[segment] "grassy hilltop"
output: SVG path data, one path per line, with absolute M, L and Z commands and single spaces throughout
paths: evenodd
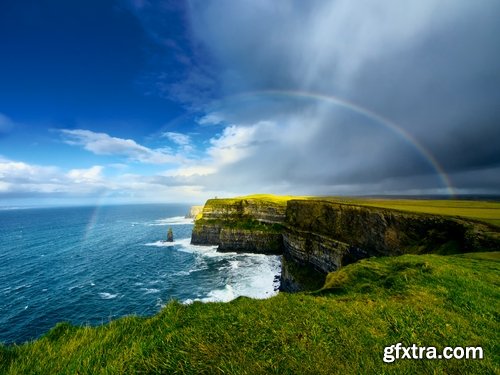
M 283 293 L 266 300 L 239 298 L 229 303 L 195 303 L 186 306 L 173 301 L 154 317 L 125 317 L 98 327 L 75 327 L 62 322 L 40 339 L 22 345 L 0 346 L 0 373 L 10 374 L 141 373 L 224 373 L 250 374 L 271 373 L 330 374 L 399 374 L 403 373 L 492 374 L 500 372 L 500 252 L 492 252 L 442 256 L 431 254 L 366 259 L 329 274 L 323 286 L 315 292 L 291 294 Z M 459 201 L 343 200 L 351 204 L 374 205 L 409 210 L 411 206 L 428 213 L 439 213 L 470 218 L 496 225 L 500 219 L 500 207 L 498 203 Z M 484 351 L 484 360 L 400 360 L 390 364 L 383 363 L 383 348 L 399 342 L 404 345 L 435 346 L 440 350 L 446 346 L 481 346 Z M 270 197 L 278 202 L 284 202 L 293 197 Z M 252 196 L 247 199 L 267 199 L 267 196 Z

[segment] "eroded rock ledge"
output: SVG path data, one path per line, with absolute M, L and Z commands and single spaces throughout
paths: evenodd
M 484 224 L 452 217 L 406 212 L 388 209 L 360 206 L 319 199 L 277 201 L 262 199 L 243 199 L 209 199 L 203 207 L 202 216 L 196 220 L 192 235 L 192 244 L 219 245 L 219 251 L 231 251 L 279 254 L 284 256 L 281 281 L 281 290 L 294 291 L 299 290 L 306 279 L 325 277 L 327 273 L 366 257 L 400 255 L 406 253 L 435 253 L 446 254 L 500 249 L 500 242 L 497 230 Z

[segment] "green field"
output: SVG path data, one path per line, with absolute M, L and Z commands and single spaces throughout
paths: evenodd
M 328 276 L 324 288 L 314 293 L 281 294 L 268 300 L 237 299 L 229 303 L 196 303 L 186 306 L 172 301 L 156 316 L 149 318 L 126 317 L 98 327 L 75 327 L 61 323 L 40 340 L 18 346 L 0 347 L 0 373 L 10 374 L 193 373 L 259 374 L 263 373 L 312 374 L 494 374 L 500 372 L 500 252 L 486 254 L 478 253 L 458 256 L 406 255 L 400 257 L 368 259 L 348 266 Z M 399 343 L 408 346 L 414 343 L 423 346 L 481 346 L 484 351 L 484 360 L 400 360 L 388 365 L 382 361 L 384 346 Z
M 342 203 L 384 208 L 413 212 L 441 215 L 459 217 L 476 220 L 488 223 L 496 226 L 500 226 L 500 202 L 463 200 L 455 200 L 399 199 L 344 198 L 336 197 L 326 199 Z

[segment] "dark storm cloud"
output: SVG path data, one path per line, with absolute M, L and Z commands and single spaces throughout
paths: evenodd
M 206 163 L 213 163 L 215 174 L 196 177 L 197 183 L 212 189 L 239 191 L 252 188 L 320 194 L 349 193 L 445 192 L 446 187 L 429 152 L 451 177 L 456 188 L 463 192 L 500 192 L 497 178 L 490 176 L 500 165 L 500 50 L 498 46 L 500 2 L 491 0 L 472 2 L 467 0 L 373 1 L 212 1 L 190 1 L 187 16 L 192 44 L 201 46 L 206 55 L 195 63 L 197 77 L 164 84 L 174 89 L 185 87 L 178 99 L 198 103 L 197 94 L 210 79 L 218 85 L 209 92 L 221 92 L 229 98 L 204 107 L 208 119 L 212 115 L 234 130 L 214 136 Z M 245 96 L 232 95 L 263 90 L 281 90 L 314 92 L 340 97 L 378 114 L 396 124 L 406 136 L 402 136 L 381 122 L 327 102 L 287 96 L 276 98 L 256 93 Z M 204 80 L 198 75 L 204 68 L 209 73 Z

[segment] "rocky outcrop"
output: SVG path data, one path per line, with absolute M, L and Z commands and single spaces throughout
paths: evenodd
M 197 220 L 192 231 L 191 244 L 196 245 L 208 245 L 215 246 L 220 244 L 220 233 L 222 228 L 222 224 L 210 221 L 201 220 Z
M 169 228 L 167 232 L 167 240 L 165 241 L 169 242 L 173 242 L 174 241 L 173 232 L 172 228 Z
M 278 204 L 274 202 L 257 199 L 209 199 L 204 207 L 200 219 L 196 220 L 191 239 L 191 244 L 210 245 L 218 245 L 218 251 L 253 252 L 267 254 L 283 254 L 282 225 L 285 219 L 286 204 Z
M 335 240 L 327 236 L 311 232 L 297 230 L 287 227 L 284 231 L 283 235 L 284 253 L 288 260 L 292 260 L 301 265 L 308 265 L 325 274 L 337 269 L 342 265 L 348 264 L 369 256 L 367 252 L 349 244 Z
M 400 255 L 406 253 L 436 253 L 445 254 L 500 249 L 500 236 L 498 232 L 485 224 L 452 217 L 416 213 L 346 204 L 321 199 L 291 200 L 278 203 L 261 199 L 214 199 L 207 201 L 203 209 L 201 219 L 195 221 L 192 238 L 192 244 L 219 245 L 219 251 L 237 251 L 285 255 L 281 278 L 281 290 L 293 291 L 301 288 L 308 275 L 315 274 L 315 278 L 366 257 Z M 297 278 L 299 267 L 312 270 Z
M 229 228 L 222 228 L 219 237 L 219 244 L 218 251 L 225 252 L 230 252 L 234 251 L 239 252 L 246 252 L 268 254 L 276 254 L 278 255 L 283 253 L 283 238 L 281 232 L 263 231 L 249 229 Z
M 325 279 L 325 274 L 316 270 L 315 268 L 308 264 L 299 264 L 285 256 L 283 256 L 281 262 L 281 272 L 279 280 L 280 282 L 279 290 L 287 292 L 312 291 L 320 289 L 324 285 Z

